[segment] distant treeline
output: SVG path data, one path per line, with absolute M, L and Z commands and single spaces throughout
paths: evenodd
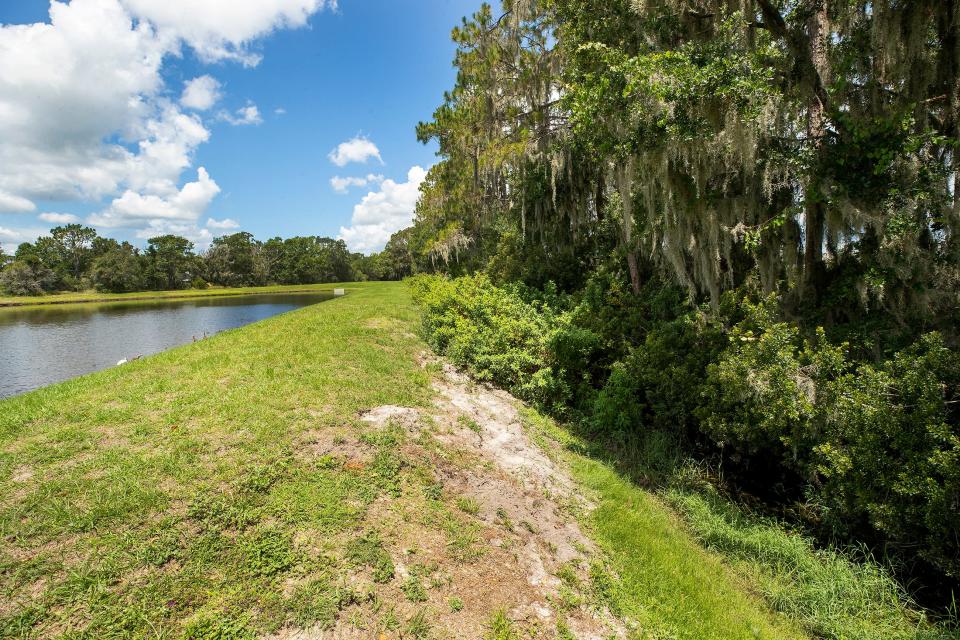
M 94 289 L 114 293 L 144 290 L 164 290 L 205 287 L 209 285 L 246 286 L 396 279 L 404 275 L 404 248 L 393 239 L 382 253 L 369 256 L 350 252 L 343 241 L 319 236 L 276 238 L 261 242 L 245 231 L 216 238 L 208 249 L 197 252 L 192 241 L 174 234 L 151 237 L 143 250 L 129 243 L 99 236 L 93 228 L 72 224 L 57 227 L 33 243 L 21 243 L 11 257 L 0 248 L 0 290 L 10 295 L 38 295 L 46 292 Z

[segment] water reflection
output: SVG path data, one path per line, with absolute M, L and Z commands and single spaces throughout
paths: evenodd
M 228 329 L 237 327 L 330 298 L 329 292 L 303 294 L 272 294 L 179 300 L 43 306 L 26 309 L 0 309 L 0 398 L 9 396 L 115 365 L 118 361 L 148 355 Z

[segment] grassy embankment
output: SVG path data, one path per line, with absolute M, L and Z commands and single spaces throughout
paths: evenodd
M 70 304 L 175 299 L 281 293 L 296 293 L 330 291 L 336 286 L 332 284 L 313 284 L 309 285 L 274 285 L 258 287 L 212 287 L 204 289 L 192 289 L 161 291 L 146 291 L 115 294 L 92 291 L 59 293 L 37 296 L 0 296 L 0 307 L 11 307 Z M 336 284 L 337 287 L 352 286 L 352 283 Z
M 468 593 L 460 602 L 438 600 L 429 564 L 392 556 L 390 513 L 446 536 L 448 553 L 459 562 L 483 562 L 485 539 L 448 489 L 439 488 L 428 460 L 409 456 L 402 432 L 372 430 L 357 417 L 362 410 L 386 404 L 428 406 L 434 372 L 415 363 L 426 346 L 414 335 L 419 316 L 402 284 L 355 284 L 349 296 L 299 310 L 126 365 L 0 402 L 0 637 L 146 637 L 245 638 L 286 628 L 352 624 L 374 637 L 430 637 L 435 617 L 475 606 Z M 605 550 L 618 581 L 601 571 L 592 589 L 599 599 L 640 624 L 639 638 L 804 638 L 799 621 L 772 613 L 758 594 L 767 592 L 762 578 L 703 549 L 664 502 L 618 476 L 611 468 L 568 447 L 561 454 L 598 507 L 584 523 Z M 407 589 L 418 573 L 398 587 L 393 563 L 422 567 L 420 589 Z M 513 638 L 501 612 L 490 610 L 490 637 Z M 339 451 L 366 450 L 370 463 L 357 465 L 348 454 L 318 454 L 324 443 Z M 564 443 L 568 435 L 534 417 L 534 429 Z

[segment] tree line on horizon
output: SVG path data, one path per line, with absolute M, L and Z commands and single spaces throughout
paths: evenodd
M 318 236 L 298 236 L 285 239 L 277 237 L 262 241 L 243 231 L 215 238 L 207 249 L 199 252 L 188 238 L 169 234 L 150 238 L 143 250 L 127 242 L 99 236 L 95 229 L 77 224 L 56 227 L 35 241 L 20 244 L 12 255 L 6 255 L 0 246 L 0 291 L 16 296 L 39 295 L 50 292 L 94 290 L 116 293 L 150 290 L 172 290 L 188 288 L 204 288 L 211 285 L 237 287 L 276 284 L 302 284 L 397 279 L 402 277 L 403 249 L 399 242 L 390 242 L 382 252 L 368 256 L 350 252 L 344 241 Z

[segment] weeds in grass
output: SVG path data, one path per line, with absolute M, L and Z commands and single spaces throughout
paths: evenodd
M 313 579 L 296 589 L 289 603 L 294 623 L 303 628 L 316 624 L 325 629 L 332 627 L 338 613 L 343 609 L 359 601 L 359 597 L 353 590 L 344 587 L 334 586 L 328 576 L 323 576 Z
M 400 628 L 400 621 L 396 615 L 395 611 L 392 607 L 386 611 L 381 618 L 379 623 L 382 629 L 386 631 L 395 631 Z
M 256 523 L 259 519 L 259 515 L 248 501 L 239 497 L 223 493 L 202 495 L 189 507 L 188 515 L 199 525 L 208 529 L 223 530 L 229 529 L 242 530 Z
M 440 501 L 443 496 L 443 484 L 438 482 L 436 483 L 430 483 L 424 486 L 424 495 L 428 500 L 435 501 Z
M 454 596 L 449 599 L 448 604 L 451 612 L 456 613 L 461 611 L 464 607 L 464 603 L 462 599 L 456 596 Z
M 519 637 L 514 628 L 513 622 L 508 618 L 504 609 L 499 609 L 491 617 L 487 625 L 487 631 L 484 637 L 487 640 L 519 640 Z
M 605 566 L 599 562 L 595 561 L 590 564 L 589 573 L 591 590 L 594 598 L 600 606 L 605 606 L 609 611 L 615 615 L 620 614 L 615 593 L 617 586 L 616 581 Z
M 459 509 L 465 513 L 475 516 L 480 512 L 480 505 L 478 501 L 470 497 L 464 496 L 457 497 L 456 503 Z
M 467 563 L 479 560 L 484 554 L 484 549 L 482 545 L 477 525 L 472 522 L 463 522 L 450 514 L 442 524 L 447 538 L 447 549 L 452 559 L 459 563 Z
M 278 529 L 271 527 L 266 527 L 244 535 L 239 540 L 238 546 L 241 556 L 241 566 L 244 572 L 254 575 L 267 577 L 272 576 L 289 568 L 295 562 L 295 554 L 288 534 Z
M 478 434 L 482 433 L 482 428 L 476 420 L 465 414 L 460 414 L 457 419 L 459 425 L 472 431 Z
M 496 518 L 505 529 L 510 532 L 514 532 L 514 526 L 505 509 L 498 507 L 496 511 Z
M 385 549 L 376 531 L 370 531 L 362 536 L 353 540 L 348 546 L 347 555 L 350 560 L 359 565 L 365 565 L 372 569 L 374 583 L 386 583 L 391 581 L 395 574 L 395 566 L 389 554 Z
M 428 597 L 427 592 L 419 575 L 415 574 L 411 574 L 404 582 L 401 587 L 402 592 L 410 602 L 418 603 L 427 601 Z
M 247 472 L 236 485 L 241 492 L 258 493 L 266 493 L 275 483 L 288 474 L 290 466 L 290 460 L 285 458 L 266 465 L 256 465 Z
M 580 589 L 580 580 L 577 574 L 576 568 L 574 563 L 571 561 L 563 564 L 558 568 L 556 575 L 560 580 L 562 584 L 572 589 Z
M 569 628 L 565 620 L 561 619 L 557 620 L 556 629 L 556 634 L 557 640 L 577 640 L 576 637 Z
M 234 618 L 228 615 L 208 613 L 192 621 L 187 625 L 183 635 L 184 640 L 251 640 L 256 637 L 245 619 Z
M 163 526 L 158 528 L 156 534 L 152 536 L 142 550 L 141 556 L 144 562 L 157 567 L 161 566 L 172 560 L 180 557 L 182 551 L 180 533 L 171 522 L 166 522 Z
M 411 637 L 418 640 L 430 637 L 431 627 L 425 610 L 420 609 L 411 617 L 406 626 L 406 633 Z

